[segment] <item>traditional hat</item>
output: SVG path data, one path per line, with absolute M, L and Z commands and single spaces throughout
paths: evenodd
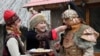
M 64 11 L 63 15 L 62 13 L 62 18 L 66 19 L 69 18 L 70 19 L 78 17 L 78 15 L 76 11 L 72 9 L 70 9 L 70 5 L 68 5 L 68 9 Z
M 75 3 L 71 1 L 71 2 L 68 3 L 67 6 L 68 4 L 68 9 L 64 11 L 63 15 L 62 13 L 62 18 L 69 18 L 76 17 L 80 17 L 82 20 L 84 18 L 83 13 L 83 12 Z M 70 9 L 70 7 L 71 7 L 71 8 Z
M 29 23 L 30 26 L 28 27 L 31 29 L 35 28 L 36 25 L 43 21 L 47 23 L 46 20 L 45 16 L 41 13 L 40 13 L 33 15 L 30 20 Z
M 75 3 L 75 2 L 72 1 L 68 3 L 70 5 L 71 9 L 75 10 L 77 13 L 79 17 L 79 18 L 83 19 L 84 17 L 84 11 L 78 7 Z
M 18 19 L 19 19 L 19 18 L 14 11 L 10 10 L 5 10 L 4 15 L 4 20 L 7 25 L 11 25 L 12 24 Z

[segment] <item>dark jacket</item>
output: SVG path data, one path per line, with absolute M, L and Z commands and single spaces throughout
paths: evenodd
M 48 32 L 47 31 L 43 33 L 42 35 L 38 36 L 41 37 L 41 39 L 39 39 L 37 37 L 38 34 L 34 30 L 31 30 L 27 32 L 26 37 L 27 37 L 27 41 L 26 41 L 27 46 L 26 46 L 27 47 L 26 49 L 29 50 L 33 48 L 39 48 L 41 46 L 41 48 L 49 49 L 51 47 L 49 46 L 49 41 L 52 40 L 52 32 L 50 31 Z M 45 46 L 41 46 L 41 44 Z M 42 43 L 40 44 L 40 43 Z

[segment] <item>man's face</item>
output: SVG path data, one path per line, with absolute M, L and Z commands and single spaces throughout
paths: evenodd
M 35 27 L 37 31 L 41 32 L 45 32 L 46 30 L 47 25 L 46 22 L 40 22 L 40 23 L 35 26 L 37 27 Z
M 80 23 L 80 19 L 78 18 L 73 18 L 71 19 L 63 19 L 63 23 L 67 24 L 65 25 L 71 25 L 69 26 L 75 25 Z
M 72 25 L 70 23 L 72 22 L 68 19 L 63 19 L 63 23 L 66 25 Z

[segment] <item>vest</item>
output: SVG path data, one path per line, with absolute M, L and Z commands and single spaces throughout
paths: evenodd
M 26 54 L 24 53 L 25 51 L 25 50 L 21 43 L 21 41 L 17 36 L 10 34 L 8 34 L 5 39 L 4 42 L 3 55 L 1 56 L 11 56 L 8 49 L 6 45 L 8 40 L 13 37 L 15 37 L 15 38 L 18 42 L 19 50 L 21 54 Z
M 75 33 L 73 37 L 74 37 L 74 41 L 77 46 L 82 49 L 86 49 L 93 46 L 94 44 L 94 42 L 90 42 L 81 38 L 82 34 L 85 29 L 89 28 L 89 26 L 82 24 L 82 25 L 78 31 L 76 32 Z

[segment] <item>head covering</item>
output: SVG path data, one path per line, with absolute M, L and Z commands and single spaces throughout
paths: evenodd
M 72 1 L 67 4 L 70 5 L 71 9 L 75 10 L 80 18 L 83 19 L 84 17 L 84 11 L 78 7 L 75 3 L 75 2 Z
M 66 9 L 62 15 L 62 18 L 66 19 L 69 18 L 70 19 L 78 17 L 78 15 L 76 11 L 72 9 L 68 9 L 67 11 Z
M 14 11 L 10 10 L 5 10 L 4 13 L 4 20 L 7 25 L 11 25 L 12 24 L 18 19 L 19 19 L 19 18 Z
M 84 11 L 77 6 L 73 1 L 71 1 L 66 4 L 69 5 L 70 5 L 71 9 L 69 10 L 73 10 L 77 13 L 78 17 L 82 20 L 84 20 Z M 74 12 L 73 11 L 73 13 L 74 13 Z M 63 18 L 63 17 L 62 16 L 62 18 Z
M 40 13 L 33 15 L 33 18 L 32 16 L 29 22 L 29 26 L 30 24 L 29 28 L 31 29 L 35 28 L 35 26 L 41 22 L 44 22 L 42 21 L 46 22 L 46 19 L 44 15 Z

